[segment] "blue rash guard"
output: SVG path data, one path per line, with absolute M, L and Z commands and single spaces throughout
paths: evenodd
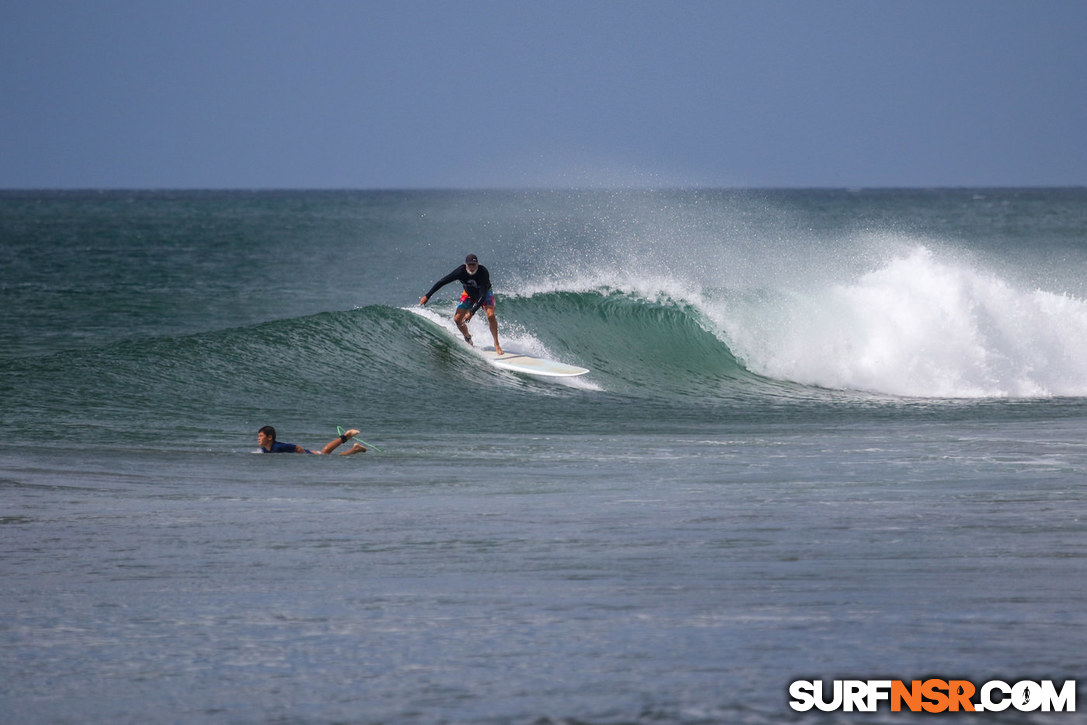
M 261 448 L 262 453 L 296 453 L 299 447 L 294 444 L 286 443 L 276 441 L 278 442 L 273 443 L 271 449 Z M 306 449 L 301 449 L 308 454 L 312 454 L 313 452 Z

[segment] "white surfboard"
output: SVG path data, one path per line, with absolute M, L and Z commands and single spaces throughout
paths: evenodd
M 476 350 L 482 356 L 491 364 L 502 369 L 531 375 L 551 377 L 572 377 L 579 376 L 589 373 L 588 369 L 570 365 L 555 361 L 531 356 L 515 352 L 507 351 L 500 355 L 496 354 L 493 348 Z
M 477 353 L 492 365 L 498 368 L 519 373 L 544 377 L 576 377 L 590 373 L 588 369 L 512 351 L 506 351 L 500 356 L 496 354 L 493 347 L 477 348 L 464 343 L 470 349 Z M 460 341 L 460 334 L 448 324 L 443 324 L 436 316 L 419 308 L 414 307 L 406 309 L 437 326 Z

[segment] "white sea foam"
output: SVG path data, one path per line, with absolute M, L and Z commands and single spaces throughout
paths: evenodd
M 720 306 L 713 315 L 719 321 L 734 351 L 753 371 L 776 378 L 827 387 L 926 397 L 1030 397 L 1087 395 L 1087 302 L 1047 291 L 1019 289 L 995 275 L 963 263 L 941 259 L 926 247 L 920 246 L 853 281 L 833 284 L 824 288 L 787 294 L 761 305 L 747 305 L 743 310 Z

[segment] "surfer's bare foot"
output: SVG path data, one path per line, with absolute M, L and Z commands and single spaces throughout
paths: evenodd
M 495 351 L 497 355 L 503 355 L 504 353 L 500 346 L 496 343 L 495 346 Z

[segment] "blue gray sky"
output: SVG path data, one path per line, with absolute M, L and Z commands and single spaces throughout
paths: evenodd
M 1009 186 L 1087 185 L 1087 2 L 1077 0 L 386 0 L 7 0 L 0 8 L 0 188 L 420 188 L 662 186 L 791 187 Z

